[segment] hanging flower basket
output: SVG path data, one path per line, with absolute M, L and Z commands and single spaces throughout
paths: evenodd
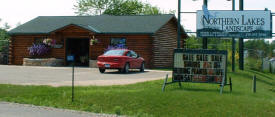
M 96 45 L 98 43 L 98 39 L 97 39 L 93 36 L 90 40 L 90 45 Z

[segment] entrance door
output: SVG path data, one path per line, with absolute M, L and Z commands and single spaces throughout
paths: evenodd
M 70 55 L 74 55 L 75 57 L 75 65 L 78 66 L 89 66 L 89 39 L 87 38 L 68 38 L 66 41 L 66 56 Z M 67 60 L 67 65 L 71 65 L 73 63 L 68 61 Z

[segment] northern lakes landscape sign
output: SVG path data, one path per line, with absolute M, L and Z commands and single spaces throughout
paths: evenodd
M 272 20 L 271 11 L 256 10 L 248 11 L 224 11 L 202 10 L 204 11 L 201 10 L 197 11 L 197 36 L 200 37 L 226 38 L 232 37 L 239 38 L 271 38 L 272 36 Z

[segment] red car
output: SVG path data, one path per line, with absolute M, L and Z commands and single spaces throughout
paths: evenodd
M 103 73 L 104 73 L 106 69 L 118 69 L 120 73 L 121 72 L 128 73 L 129 71 L 129 69 L 139 69 L 141 73 L 142 72 L 143 72 L 145 68 L 145 63 L 144 59 L 134 52 L 134 51 L 126 49 L 112 49 L 114 50 L 110 50 L 104 53 L 103 55 L 99 56 L 97 60 L 98 60 L 97 64 L 100 72 Z

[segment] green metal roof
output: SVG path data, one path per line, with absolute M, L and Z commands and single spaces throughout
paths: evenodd
M 169 14 L 165 14 L 161 15 L 150 15 L 116 16 L 107 15 L 91 16 L 40 16 L 30 21 L 11 30 L 8 33 L 12 35 L 25 34 L 48 34 L 59 29 L 69 25 L 76 25 L 83 28 L 99 34 L 119 34 L 123 33 L 132 34 L 153 34 L 169 21 L 176 16 Z

